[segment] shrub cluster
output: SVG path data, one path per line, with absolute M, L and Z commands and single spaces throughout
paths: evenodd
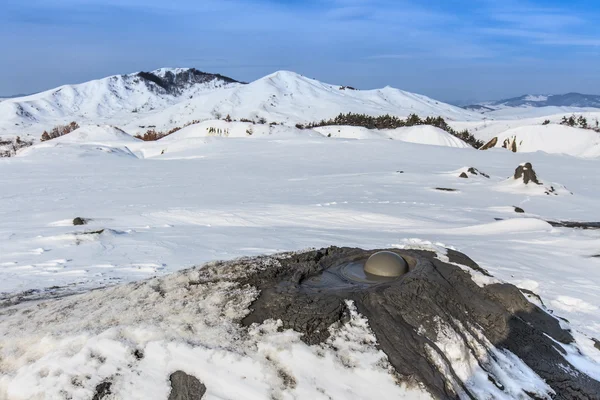
M 17 136 L 16 138 L 7 140 L 0 139 L 0 157 L 11 157 L 15 155 L 17 151 L 23 148 L 33 145 L 33 140 L 24 140 Z
M 592 129 L 596 131 L 600 132 L 600 129 L 598 120 L 595 121 L 595 126 L 589 125 L 587 119 L 581 115 L 579 117 L 572 115 L 569 117 L 563 116 L 562 120 L 561 120 L 560 124 L 572 127 L 578 127 L 584 129 Z
M 71 122 L 70 124 L 64 125 L 59 125 L 54 127 L 50 132 L 44 131 L 40 139 L 42 142 L 57 138 L 65 135 L 72 132 L 80 127 L 76 122 Z
M 298 124 L 295 126 L 300 129 L 337 125 L 359 126 L 369 129 L 394 129 L 402 127 L 407 127 L 419 125 L 429 125 L 439 128 L 464 141 L 476 148 L 483 146 L 483 142 L 477 139 L 467 130 L 457 131 L 450 127 L 442 117 L 428 117 L 422 120 L 417 114 L 411 114 L 405 120 L 388 114 L 375 117 L 364 114 L 349 113 L 345 114 L 341 113 L 335 118 L 312 123 L 306 125 Z
M 184 128 L 202 122 L 199 120 L 194 120 L 187 123 L 180 127 L 175 127 L 165 132 L 161 131 L 156 131 L 155 129 L 151 129 L 147 130 L 147 132 L 142 135 L 135 135 L 135 137 L 144 141 L 156 141 L 172 134 Z

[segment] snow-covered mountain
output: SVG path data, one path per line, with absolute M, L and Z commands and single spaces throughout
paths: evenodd
M 125 75 L 118 75 L 75 85 L 67 85 L 25 97 L 6 99 L 0 103 L 0 132 L 11 133 L 25 130 L 29 133 L 41 127 L 45 129 L 53 125 L 74 120 L 85 122 L 113 122 L 134 119 L 132 115 L 160 110 L 199 93 L 231 85 L 241 85 L 237 81 L 221 75 L 201 72 L 195 69 L 164 68 L 149 72 L 141 72 Z
M 342 112 L 364 113 L 374 115 L 390 114 L 402 117 L 415 113 L 421 116 L 441 116 L 450 120 L 476 120 L 481 118 L 478 114 L 420 95 L 388 87 L 374 90 L 356 90 L 349 87 L 327 84 L 287 71 L 279 71 L 247 84 L 216 74 L 208 74 L 192 69 L 160 69 L 149 73 L 144 72 L 110 77 L 75 85 L 68 85 L 22 98 L 8 99 L 0 103 L 0 134 L 25 133 L 39 136 L 44 129 L 74 120 L 81 124 L 106 124 L 117 125 L 130 133 L 144 132 L 147 127 L 167 129 L 195 120 L 219 119 L 229 114 L 232 118 L 259 119 L 291 125 L 331 118 Z
M 600 95 L 593 95 L 577 93 L 566 93 L 568 94 L 548 95 L 534 95 L 528 94 L 517 97 L 495 101 L 483 102 L 462 107 L 468 110 L 485 113 L 506 108 L 529 108 L 552 107 L 590 108 L 600 108 Z

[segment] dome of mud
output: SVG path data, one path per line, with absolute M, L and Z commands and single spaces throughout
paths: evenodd
M 404 258 L 394 252 L 388 251 L 382 251 L 371 255 L 364 265 L 364 270 L 366 274 L 382 277 L 398 277 L 406 274 L 409 270 L 408 264 Z

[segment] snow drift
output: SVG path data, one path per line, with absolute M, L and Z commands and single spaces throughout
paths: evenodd
M 398 129 L 385 129 L 381 130 L 350 126 L 327 126 L 314 128 L 314 130 L 326 136 L 337 138 L 360 139 L 381 139 L 383 138 L 397 140 L 411 143 L 462 148 L 473 148 L 469 144 L 445 131 L 439 128 L 428 125 L 417 125 L 417 126 L 397 128 Z

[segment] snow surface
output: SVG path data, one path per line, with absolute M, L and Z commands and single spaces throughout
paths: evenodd
M 539 293 L 549 304 L 563 295 L 591 304 L 600 304 L 599 270 L 600 236 L 595 232 L 552 227 L 538 219 L 600 221 L 597 203 L 599 182 L 596 172 L 599 162 L 539 153 L 512 153 L 500 148 L 483 152 L 472 149 L 414 144 L 396 140 L 356 140 L 306 135 L 305 131 L 249 137 L 203 137 L 206 127 L 194 125 L 157 142 L 143 142 L 124 137 L 120 141 L 91 139 L 95 143 L 51 141 L 24 150 L 16 158 L 0 159 L 0 214 L 0 292 L 15 292 L 56 286 L 78 290 L 161 275 L 211 260 L 336 244 L 374 248 L 402 245 L 410 238 L 443 243 L 468 253 L 500 279 L 537 282 Z M 520 162 L 532 162 L 541 180 L 566 185 L 570 192 L 551 196 L 528 192 L 528 188 L 502 191 Z M 589 307 L 565 315 L 578 329 L 600 337 L 600 320 L 590 320 Z M 468 164 L 490 175 L 490 179 L 460 179 L 455 172 Z M 92 219 L 87 226 L 70 226 L 70 221 L 77 216 Z M 528 214 L 515 215 L 512 206 L 524 207 Z M 457 189 L 453 192 L 438 191 L 437 187 Z

